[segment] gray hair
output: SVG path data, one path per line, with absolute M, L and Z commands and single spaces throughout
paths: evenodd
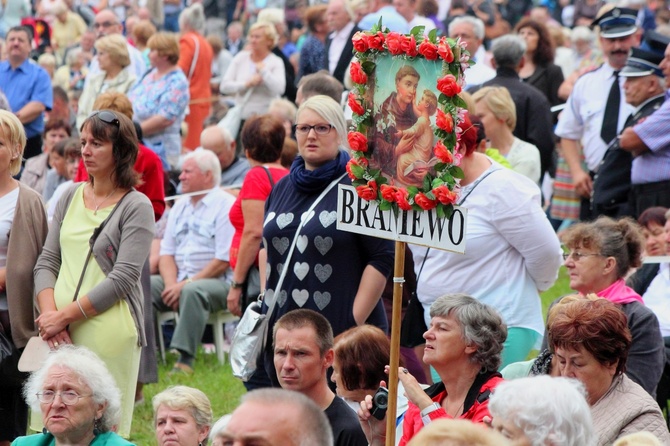
M 213 442 L 220 433 L 221 435 L 232 417 L 232 414 L 226 414 L 217 420 L 213 425 L 210 430 L 209 437 L 209 442 Z
M 484 23 L 481 19 L 474 17 L 465 15 L 465 16 L 456 17 L 450 22 L 448 30 L 449 35 L 451 35 L 454 27 L 460 24 L 466 23 L 472 25 L 474 33 L 478 40 L 483 40 L 485 36 L 485 27 Z
M 316 113 L 334 127 L 340 139 L 340 144 L 348 148 L 347 137 L 346 124 L 342 107 L 334 100 L 331 97 L 323 95 L 317 95 L 311 97 L 304 102 L 299 108 L 296 115 L 296 123 L 303 110 L 310 110 Z
M 593 43 L 595 39 L 595 35 L 589 27 L 585 26 L 578 26 L 571 30 L 570 38 L 571 42 L 583 41 Z
M 77 59 L 83 52 L 81 48 L 74 48 L 70 50 L 69 50 L 66 55 L 65 60 L 66 65 L 70 66 L 77 61 Z
M 114 379 L 104 362 L 94 353 L 85 347 L 68 344 L 60 346 L 58 350 L 50 352 L 42 367 L 37 371 L 31 374 L 24 387 L 23 394 L 27 403 L 35 413 L 40 411 L 40 403 L 36 394 L 43 390 L 44 383 L 53 367 L 61 367 L 71 370 L 73 374 L 77 375 L 80 383 L 89 387 L 92 393 L 91 397 L 96 404 L 107 404 L 97 427 L 103 432 L 109 431 L 119 423 L 121 411 L 121 395 Z
M 200 3 L 195 3 L 184 9 L 180 14 L 178 19 L 179 25 L 181 29 L 188 28 L 195 31 L 202 32 L 205 26 L 205 17 L 203 5 Z
M 275 388 L 265 388 L 251 391 L 242 397 L 242 403 L 257 403 L 270 406 L 281 404 L 293 406 L 301 411 L 301 413 L 298 418 L 301 424 L 301 430 L 295 434 L 300 446 L 311 446 L 315 445 L 326 446 L 333 446 L 333 438 L 332 429 L 328 420 L 323 411 L 308 397 L 300 393 L 283 389 Z
M 515 34 L 508 34 L 495 39 L 492 44 L 492 51 L 495 62 L 498 67 L 504 67 L 516 69 L 525 53 L 527 46 L 525 40 L 521 37 Z
M 154 413 L 154 425 L 156 421 L 156 416 L 159 408 L 163 405 L 175 410 L 185 410 L 189 412 L 199 427 L 207 426 L 211 426 L 213 417 L 210 401 L 206 395 L 198 389 L 181 385 L 176 386 L 172 386 L 154 396 L 152 400 L 152 404 Z
M 188 160 L 194 160 L 196 164 L 203 174 L 211 171 L 213 179 L 211 187 L 215 187 L 220 184 L 221 174 L 221 165 L 219 159 L 213 151 L 206 149 L 200 149 L 187 154 L 183 160 L 182 165 Z
M 507 335 L 507 327 L 499 313 L 491 307 L 466 294 L 457 293 L 440 296 L 430 307 L 430 317 L 454 317 L 460 325 L 466 344 L 477 346 L 476 352 L 472 356 L 472 361 L 481 365 L 482 369 L 489 371 L 496 371 L 501 363 L 501 354 Z
M 593 425 L 590 408 L 586 400 L 585 388 L 578 380 L 560 377 L 553 377 L 546 375 L 541 375 L 502 382 L 490 397 L 489 409 L 493 418 L 499 417 L 510 421 L 522 430 L 530 441 L 532 446 L 543 446 L 547 444 L 559 446 L 594 446 L 597 438 Z
M 280 98 L 274 98 L 270 103 L 268 109 L 268 113 L 272 113 L 274 111 L 281 115 L 281 118 L 290 122 L 293 123 L 296 115 L 297 109 L 294 103 L 286 99 Z

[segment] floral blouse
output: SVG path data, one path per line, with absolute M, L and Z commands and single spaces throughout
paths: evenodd
M 135 117 L 140 123 L 155 115 L 160 115 L 172 121 L 171 125 L 159 133 L 144 137 L 145 144 L 154 150 L 161 158 L 165 164 L 166 159 L 171 164 L 175 164 L 181 152 L 181 145 L 180 128 L 187 112 L 190 98 L 188 81 L 180 69 L 172 71 L 160 78 L 156 78 L 156 70 L 154 69 L 143 77 L 131 90 L 128 95 L 132 103 Z

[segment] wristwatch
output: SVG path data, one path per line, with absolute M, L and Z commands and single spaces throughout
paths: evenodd
M 238 289 L 243 287 L 244 286 L 244 282 L 242 283 L 237 282 L 233 280 L 231 280 L 230 286 L 232 287 L 230 288 Z

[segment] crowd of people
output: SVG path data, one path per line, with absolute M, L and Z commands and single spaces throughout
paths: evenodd
M 396 445 L 420 446 L 437 444 L 590 446 L 595 445 L 670 444 L 667 415 L 670 386 L 670 160 L 670 7 L 666 1 L 542 0 L 332 0 L 311 2 L 183 0 L 11 0 L 0 2 L 0 330 L 4 356 L 0 365 L 0 445 L 132 445 L 133 408 L 144 401 L 143 385 L 158 383 L 156 313 L 175 312 L 169 347 L 178 354 L 170 374 L 186 377 L 194 375 L 210 315 L 224 311 L 240 317 L 261 292 L 269 327 L 255 373 L 244 384 L 248 392 L 232 414 L 215 414 L 203 391 L 182 385 L 162 389 L 152 400 L 158 445 L 374 445 L 386 444 L 386 417 L 394 418 Z M 465 255 L 408 245 L 406 289 L 398 395 L 387 395 L 390 355 L 389 293 L 394 252 L 391 240 L 337 230 L 338 185 L 350 185 L 348 137 L 353 112 L 347 104 L 354 35 L 380 23 L 391 32 L 408 33 L 417 26 L 464 43 L 474 63 L 465 69 L 454 157 L 461 161 L 457 204 L 468 209 Z M 405 185 L 421 185 L 424 170 L 411 170 L 416 156 L 431 160 L 437 97 L 410 63 L 393 70 L 392 93 L 369 113 L 374 121 L 394 117 L 394 130 L 372 137 L 383 172 Z M 29 375 L 19 371 L 17 363 L 32 336 L 41 338 L 51 351 L 43 365 Z M 545 316 L 539 294 L 555 284 L 561 265 L 566 268 L 572 293 L 553 302 Z M 396 413 L 385 413 L 383 398 L 397 398 Z

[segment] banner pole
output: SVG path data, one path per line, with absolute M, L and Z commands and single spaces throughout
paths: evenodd
M 388 405 L 386 416 L 386 446 L 395 446 L 396 420 L 398 389 L 398 373 L 400 353 L 400 339 L 402 300 L 404 282 L 404 270 L 406 242 L 395 241 L 394 278 L 392 320 L 389 321 L 391 329 L 390 360 L 390 368 L 388 380 L 388 388 L 389 392 Z

